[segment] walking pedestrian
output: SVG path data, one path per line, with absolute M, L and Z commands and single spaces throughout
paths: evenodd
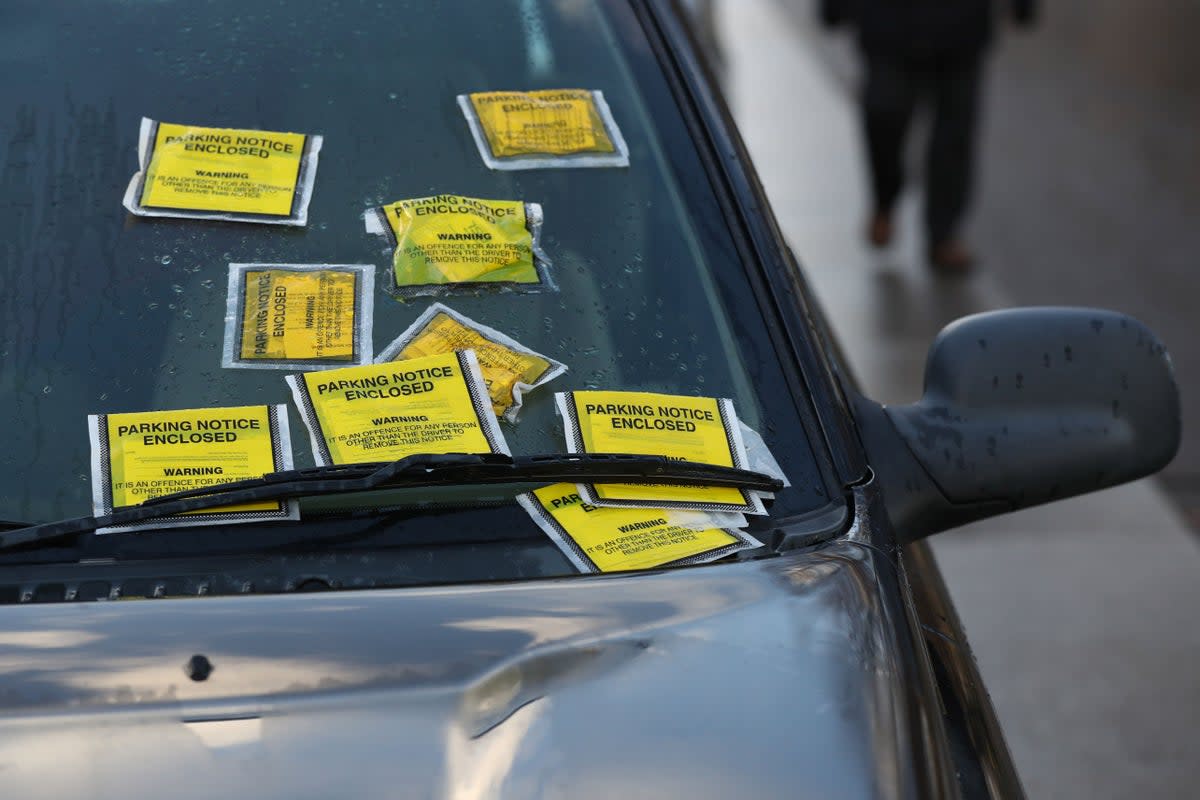
M 993 0 L 820 0 L 821 20 L 830 27 L 846 24 L 855 27 L 863 61 L 862 116 L 874 204 L 867 229 L 868 242 L 879 248 L 890 244 L 894 234 L 894 208 L 903 186 L 903 155 L 906 136 L 916 107 L 927 104 L 932 110 L 932 127 L 926 151 L 924 221 L 930 267 L 945 274 L 962 274 L 969 270 L 974 259 L 960 237 L 960 227 L 971 198 L 980 89 L 985 55 L 992 37 L 995 11 Z M 997 0 L 1008 5 L 1015 23 L 1026 25 L 1033 23 L 1035 0 Z

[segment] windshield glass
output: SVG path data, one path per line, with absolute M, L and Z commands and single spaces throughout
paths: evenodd
M 631 60 L 651 57 L 628 13 L 581 0 L 287 3 L 153 0 L 10 0 L 0 14 L 0 60 L 11 79 L 0 84 L 0 269 L 5 290 L 0 297 L 0 419 L 6 443 L 0 452 L 0 518 L 41 521 L 91 513 L 87 414 L 287 403 L 295 465 L 314 464 L 306 435 L 280 370 L 223 368 L 221 359 L 229 263 L 376 264 L 372 350 L 378 353 L 417 319 L 435 297 L 396 299 L 385 290 L 392 253 L 385 238 L 364 231 L 363 212 L 394 201 L 443 193 L 540 203 L 544 216 L 541 241 L 557 291 L 529 294 L 474 291 L 435 298 L 567 367 L 567 372 L 526 397 L 518 424 L 501 423 L 513 453 L 565 452 L 553 392 L 586 389 L 632 390 L 731 398 L 741 420 L 762 434 L 793 485 L 777 496 L 772 516 L 801 514 L 830 502 L 819 464 L 729 230 L 675 107 L 651 104 L 665 87 L 634 78 Z M 197 125 L 322 134 L 324 141 L 305 227 L 134 217 L 121 204 L 136 162 L 141 117 Z M 628 146 L 630 166 L 502 171 L 487 168 L 455 99 L 461 93 L 561 88 L 601 90 Z M 447 510 L 435 515 L 407 514 L 405 526 L 445 529 Z M 461 524 L 487 527 L 490 518 L 474 509 Z

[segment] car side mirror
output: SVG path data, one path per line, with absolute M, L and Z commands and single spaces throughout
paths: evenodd
M 963 318 L 946 327 L 933 342 L 928 355 L 923 398 L 910 405 L 884 407 L 859 397 L 855 413 L 894 528 L 901 540 L 912 540 L 977 519 L 1105 488 L 1152 474 L 1170 462 L 1180 445 L 1180 398 L 1169 355 L 1155 334 L 1135 319 L 1117 312 L 1082 308 L 1041 307 L 995 311 Z

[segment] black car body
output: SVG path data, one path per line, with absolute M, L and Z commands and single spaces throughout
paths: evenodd
M 513 507 L 401 506 L 386 523 L 417 531 L 396 547 L 372 514 L 332 515 L 316 539 L 297 538 L 285 523 L 172 534 L 169 547 L 155 534 L 69 539 L 0 553 L 0 781 L 12 797 L 243 796 L 268 797 L 1020 797 L 1021 787 L 957 619 L 922 537 L 959 523 L 1131 479 L 1162 467 L 1178 445 L 1179 411 L 1169 361 L 1151 332 L 1122 315 L 1073 308 L 1015 311 L 968 320 L 944 333 L 931 354 L 926 397 L 914 406 L 885 409 L 858 394 L 766 203 L 747 156 L 676 10 L 662 2 L 611 2 L 595 9 L 641 103 L 612 102 L 618 119 L 653 114 L 660 162 L 694 219 L 700 248 L 730 265 L 712 273 L 719 291 L 762 317 L 739 319 L 752 381 L 763 396 L 765 436 L 803 499 L 782 493 L 770 516 L 752 529 L 764 548 L 715 565 L 577 577 Z M 66 99 L 59 108 L 80 139 L 46 127 L 36 108 L 19 113 L 9 133 L 8 206 L 19 211 L 25 186 L 71 178 L 114 187 L 127 179 L 126 107 L 113 111 Z M 9 277 L 44 246 L 62 196 L 75 200 L 83 236 L 60 236 L 72 252 L 51 252 L 47 273 L 59 280 L 89 246 L 113 259 L 160 245 L 140 222 L 106 229 L 108 197 L 50 187 L 31 191 L 27 238 L 10 245 Z M 250 52 L 232 21 L 228 54 L 189 41 L 192 19 L 221 28 L 209 10 L 117 7 L 124 21 L 149 16 L 128 47 L 165 47 L 180 86 L 209 86 L 192 61 L 235 75 L 230 63 Z M 298 22 L 273 7 L 247 10 L 313 35 L 313 59 L 324 65 L 371 63 L 373 12 L 352 3 L 338 12 L 364 15 L 361 25 L 341 23 L 363 47 L 338 49 L 312 16 Z M 586 194 L 622 178 L 564 172 L 513 189 Z M 503 46 L 484 19 L 437 18 L 476 46 Z M 347 100 L 367 125 L 350 66 L 324 86 L 332 108 Z M 202 244 L 211 249 L 255 245 L 235 226 L 217 223 Z M 535 40 L 534 2 L 505 4 Z M 587 3 L 544 4 L 547 16 L 571 21 Z M 427 74 L 444 100 L 462 88 L 413 67 L 414 86 Z M 622 362 L 646 361 L 647 376 L 667 366 L 649 354 L 613 353 Z M 329 146 L 320 169 L 333 172 L 354 156 Z M 355 147 L 403 147 L 405 142 L 374 132 Z M 614 190 L 636 206 L 652 189 L 632 184 Z M 685 299 L 665 316 L 689 313 L 687 286 L 655 288 Z M 75 77 L 93 97 L 111 76 Z M 68 35 L 34 23 L 25 33 L 31 51 L 39 34 Z M 661 239 L 652 254 L 664 261 L 684 257 Z M 412 6 L 394 9 L 397 28 L 415 23 Z M 1067 347 L 1073 358 L 1043 367 L 1043 355 Z M 10 331 L 6 346 L 25 354 L 36 350 Z M 246 81 L 288 80 L 283 64 L 275 74 L 254 73 Z M 284 53 L 264 43 L 260 71 Z M 1122 383 L 1142 390 L 1112 405 Z M 631 160 L 647 159 L 634 134 Z M 5 479 L 25 468 L 9 458 Z M 37 154 L 57 147 L 63 163 Z

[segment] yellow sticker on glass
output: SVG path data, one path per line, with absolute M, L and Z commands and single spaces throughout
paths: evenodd
M 628 166 L 628 150 L 601 92 L 581 89 L 555 89 L 551 90 L 481 92 L 458 96 L 458 102 L 467 120 L 485 163 L 493 169 L 526 169 L 544 167 Z
M 94 513 L 98 516 L 111 513 L 114 508 L 136 505 L 162 495 L 258 477 L 293 467 L 285 406 L 265 405 L 90 415 L 88 419 L 91 444 L 91 464 Z M 271 501 L 208 509 L 141 523 L 98 529 L 99 533 L 186 526 L 222 524 L 299 518 L 295 501 Z
M 668 458 L 747 469 L 747 458 L 736 413 L 731 400 L 640 392 L 602 391 L 580 391 L 555 394 L 570 453 L 615 453 L 664 456 Z M 727 487 L 670 486 L 641 484 L 579 484 L 582 496 L 597 505 L 633 507 L 656 507 L 766 514 L 758 493 Z
M 373 314 L 374 266 L 367 265 L 230 264 L 222 366 L 234 368 L 325 369 L 368 363 L 371 359 L 371 322 Z
M 124 205 L 132 213 L 145 216 L 191 217 L 295 225 L 305 225 L 322 137 L 308 134 L 204 127 L 153 121 L 143 118 L 139 143 L 139 167 L 126 192 Z
M 558 483 L 518 496 L 518 502 L 581 572 L 609 572 L 708 562 L 761 544 L 743 532 L 731 529 L 709 528 L 698 529 L 681 524 L 676 518 L 677 512 L 661 509 L 603 508 L 586 502 L 579 494 L 574 484 Z
M 444 293 L 450 290 L 483 288 L 527 292 L 550 288 L 547 272 L 548 260 L 540 248 L 541 208 L 538 204 L 507 200 L 488 200 L 450 195 L 435 196 L 399 201 L 371 210 L 365 217 L 367 231 L 386 236 L 394 249 L 391 287 L 401 297 Z
M 495 91 L 468 94 L 469 99 L 483 129 L 492 153 L 496 157 L 541 154 L 561 155 L 584 152 L 593 153 L 613 153 L 615 147 L 605 128 L 591 91 L 577 89 L 518 92 Z
M 315 461 L 320 465 L 389 461 L 415 454 L 439 453 L 509 453 L 493 410 L 473 351 L 460 351 L 425 358 L 287 376 L 287 380 L 310 435 Z
M 398 361 L 469 349 L 475 352 L 495 413 L 514 423 L 523 401 L 523 394 L 544 384 L 566 371 L 565 365 L 534 352 L 502 333 L 472 320 L 440 303 L 434 303 L 403 333 L 377 356 L 376 362 Z

